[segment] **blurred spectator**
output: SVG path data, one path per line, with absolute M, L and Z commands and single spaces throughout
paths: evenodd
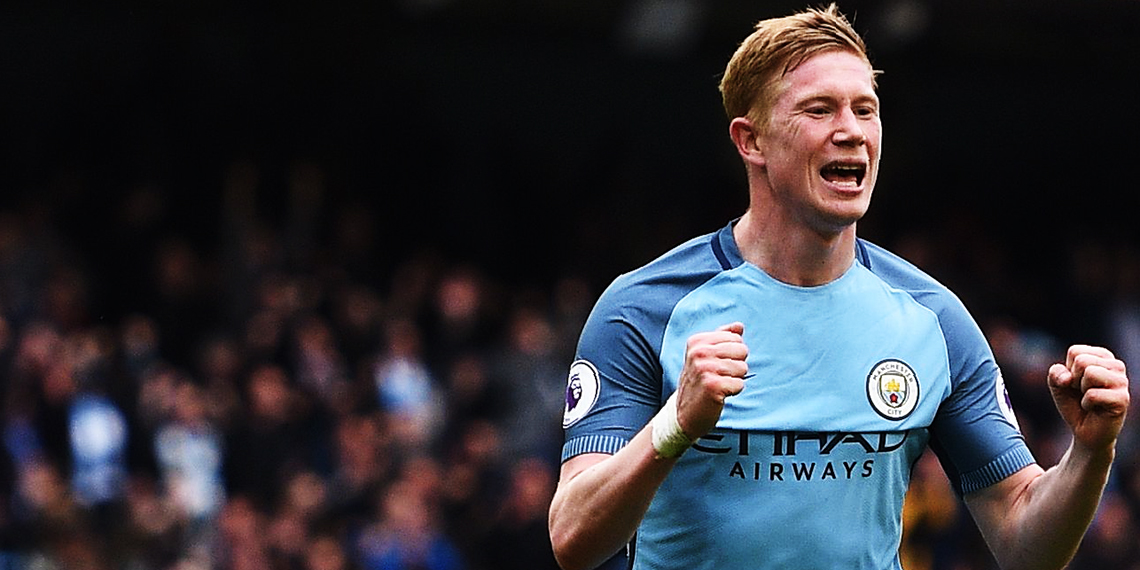
M 519 460 L 511 470 L 509 491 L 497 512 L 490 521 L 491 530 L 485 540 L 487 551 L 487 568 L 502 570 L 559 570 L 554 560 L 547 523 L 550 501 L 553 496 L 557 477 L 548 461 L 533 457 Z
M 294 328 L 293 351 L 292 361 L 295 379 L 300 389 L 316 398 L 322 405 L 330 410 L 343 410 L 351 405 L 347 400 L 351 397 L 347 364 L 337 345 L 333 330 L 327 321 L 317 315 L 309 315 L 300 319 Z
M 75 391 L 71 399 L 68 414 L 68 428 L 72 469 L 71 480 L 77 500 L 96 512 L 100 529 L 108 529 L 113 521 L 108 511 L 116 509 L 124 494 L 128 470 L 127 457 L 129 434 L 126 418 L 118 403 L 112 400 L 109 388 L 111 384 L 113 341 L 108 332 L 100 328 L 89 328 L 69 334 L 60 346 L 60 350 L 53 367 L 53 375 L 70 377 Z
M 443 532 L 438 519 L 439 514 L 437 500 L 430 490 L 417 485 L 416 480 L 419 474 L 412 474 L 393 483 L 378 501 L 376 516 L 370 524 L 364 528 L 356 543 L 359 565 L 368 570 L 460 570 L 464 568 L 457 549 Z
M 78 500 L 87 507 L 99 507 L 118 502 L 124 495 L 127 476 L 126 456 L 128 435 L 126 422 L 122 413 L 116 405 L 103 394 L 96 392 L 85 392 L 76 397 L 72 405 L 69 420 L 73 459 L 73 488 Z
M 118 560 L 123 566 L 147 570 L 157 570 L 170 567 L 182 556 L 184 545 L 182 536 L 184 521 L 179 515 L 180 510 L 173 502 L 173 498 L 162 492 L 158 486 L 149 477 L 136 477 L 128 484 L 126 513 L 123 521 L 116 523 L 124 526 Z
M 334 535 L 324 534 L 313 537 L 305 551 L 304 565 L 301 570 L 356 570 L 360 568 L 349 557 L 340 539 Z
M 200 378 L 206 405 L 206 413 L 221 430 L 230 432 L 244 414 L 243 400 L 240 391 L 247 365 L 242 348 L 236 340 L 228 335 L 219 334 L 207 338 L 198 350 L 195 377 Z
M 559 457 L 562 442 L 561 415 L 563 410 L 567 363 L 556 359 L 555 337 L 553 326 L 544 313 L 529 307 L 519 307 L 511 315 L 504 349 L 499 353 L 494 369 L 502 384 L 502 397 L 506 405 L 503 428 L 507 436 L 504 442 L 510 455 L 516 457 L 536 456 L 543 457 Z
M 394 433 L 403 445 L 411 449 L 431 447 L 441 429 L 444 416 L 443 398 L 429 369 L 422 358 L 421 349 L 422 342 L 419 331 L 411 320 L 397 318 L 390 321 L 385 328 L 387 340 L 386 351 L 380 356 L 373 373 L 379 407 L 391 415 Z
M 267 541 L 268 551 L 274 567 L 301 570 L 307 563 L 307 551 L 313 538 L 313 534 L 328 513 L 328 490 L 324 481 L 315 473 L 308 471 L 300 471 L 289 479 L 272 516 L 268 523 L 268 534 Z
M 119 348 L 126 374 L 137 381 L 153 367 L 161 362 L 159 330 L 157 323 L 152 319 L 144 315 L 138 314 L 126 315 L 120 327 Z
M 181 380 L 174 388 L 174 407 L 172 415 L 158 430 L 155 437 L 155 452 L 164 489 L 185 527 L 185 549 L 198 557 L 208 557 L 214 545 L 213 533 L 216 519 L 225 502 L 225 483 L 223 477 L 223 460 L 225 453 L 222 435 L 207 415 L 205 398 L 200 387 L 188 380 Z
M 242 496 L 234 496 L 226 504 L 219 519 L 219 546 L 213 554 L 218 567 L 233 570 L 272 570 L 266 537 L 266 523 L 264 514 L 255 507 L 252 502 Z
M 335 450 L 335 468 L 329 479 L 329 507 L 350 526 L 368 516 L 372 508 L 373 497 L 382 490 L 385 482 L 390 475 L 397 453 L 393 438 L 383 417 L 378 414 L 348 414 L 339 419 L 334 431 L 334 438 L 331 444 Z
M 349 363 L 362 363 L 381 345 L 382 329 L 382 317 L 384 304 L 377 292 L 361 284 L 351 283 L 335 288 L 330 294 L 331 310 L 330 320 L 345 359 Z M 360 371 L 350 370 L 349 374 L 354 376 Z
M 28 533 L 22 545 L 26 550 L 20 553 L 22 558 L 29 559 L 43 558 L 56 559 L 64 555 L 70 541 L 90 540 L 84 519 L 85 513 L 72 494 L 65 479 L 53 465 L 40 459 L 34 459 L 23 464 L 16 475 L 16 488 L 11 502 L 14 519 Z
M 445 384 L 447 416 L 444 430 L 449 446 L 459 439 L 472 422 L 497 421 L 504 412 L 504 401 L 508 399 L 501 393 L 505 388 L 495 385 L 492 380 L 487 360 L 481 353 L 470 353 L 456 358 L 448 370 Z
M 445 273 L 440 279 L 434 291 L 434 302 L 427 316 L 424 331 L 432 340 L 426 351 L 427 358 L 438 367 L 448 368 L 460 355 L 476 351 L 486 351 L 497 337 L 490 315 L 488 286 L 483 277 L 474 269 L 464 266 Z
M 294 388 L 284 367 L 273 364 L 263 364 L 251 370 L 246 386 L 245 412 L 232 429 L 227 442 L 226 470 L 229 489 L 235 493 L 247 496 L 259 510 L 265 511 L 275 503 L 291 470 L 302 468 L 309 464 L 310 452 L 305 420 L 310 406 Z

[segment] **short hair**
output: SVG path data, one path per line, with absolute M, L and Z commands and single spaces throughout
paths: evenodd
M 766 128 L 770 110 L 779 94 L 779 82 L 803 62 L 811 57 L 824 51 L 839 50 L 851 52 L 870 63 L 864 41 L 834 3 L 825 8 L 813 8 L 788 16 L 763 20 L 757 23 L 754 30 L 740 45 L 729 61 L 719 86 L 728 119 L 747 117 L 760 129 Z M 872 84 L 878 71 L 872 73 Z

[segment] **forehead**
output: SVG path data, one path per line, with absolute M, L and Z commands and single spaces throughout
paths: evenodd
M 825 95 L 849 97 L 853 98 L 862 97 L 876 98 L 874 87 L 874 73 L 870 64 L 863 58 L 849 51 L 832 50 L 817 54 L 805 60 L 785 76 L 781 82 L 781 94 L 779 99 L 786 103 L 789 98 L 795 100 Z

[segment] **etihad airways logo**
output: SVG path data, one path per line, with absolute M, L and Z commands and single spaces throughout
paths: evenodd
M 908 432 L 754 432 L 744 431 L 723 433 L 714 431 L 698 440 L 692 447 L 696 451 L 713 455 L 757 456 L 760 460 L 736 459 L 731 465 L 725 464 L 729 477 L 745 480 L 766 480 L 776 482 L 868 478 L 875 473 L 875 457 L 880 454 L 890 453 L 902 448 L 908 437 Z
M 747 456 L 753 454 L 755 445 L 752 439 L 764 436 L 771 437 L 772 445 L 770 450 L 761 449 L 754 450 L 761 454 L 768 453 L 772 456 L 795 456 L 799 452 L 806 452 L 821 455 L 828 455 L 841 446 L 857 453 L 860 448 L 866 454 L 886 453 L 896 450 L 904 444 L 907 438 L 908 432 L 872 432 L 868 433 L 848 432 L 760 432 L 740 431 L 725 433 L 714 431 L 700 438 L 691 448 L 706 453 L 722 454 L 734 452 L 738 455 Z

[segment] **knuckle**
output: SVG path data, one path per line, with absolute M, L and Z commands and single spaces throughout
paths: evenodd
M 698 378 L 704 378 L 711 375 L 715 375 L 716 371 L 714 362 L 707 359 L 701 359 L 693 362 L 692 367 Z
M 688 353 L 692 360 L 702 360 L 708 358 L 711 353 L 711 347 L 706 344 L 697 344 L 689 347 Z
M 1097 364 L 1099 359 L 1094 355 L 1087 353 L 1079 353 L 1073 357 L 1074 368 L 1086 369 Z

